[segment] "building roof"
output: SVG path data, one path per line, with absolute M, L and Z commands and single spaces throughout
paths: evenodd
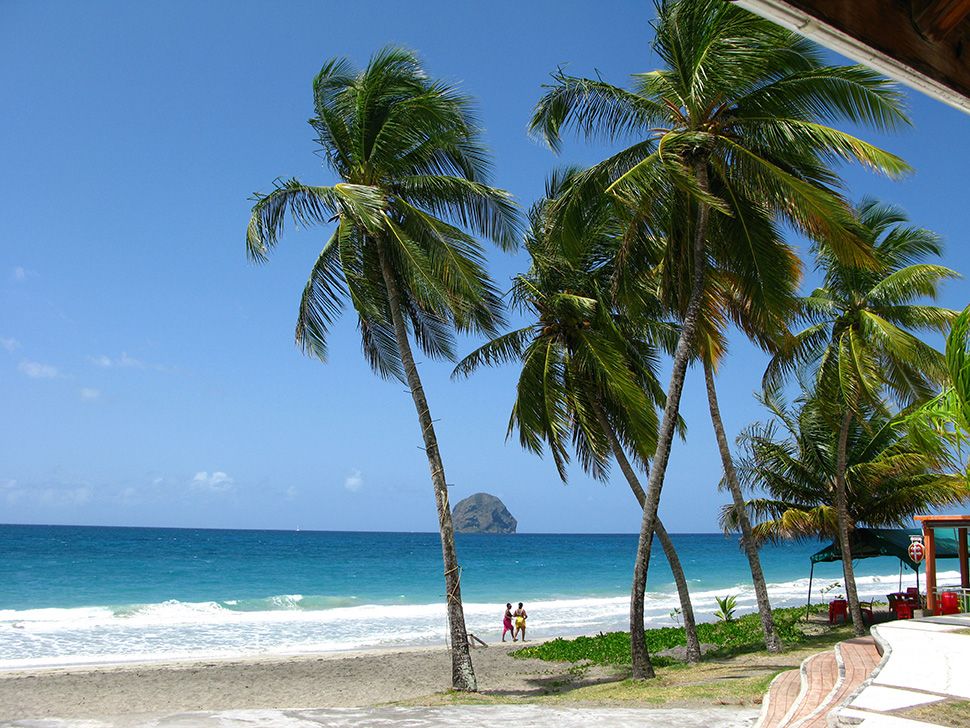
M 737 4 L 929 95 L 970 114 L 970 0 L 737 0 Z

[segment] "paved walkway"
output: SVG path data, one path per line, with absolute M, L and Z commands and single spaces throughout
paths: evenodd
M 22 728 L 253 728 L 385 728 L 390 724 L 407 728 L 492 728 L 499 725 L 545 728 L 642 728 L 645 724 L 669 728 L 749 728 L 756 721 L 756 711 L 731 709 L 605 709 L 553 708 L 530 705 L 526 706 L 454 706 L 434 708 L 383 708 L 292 710 L 246 710 L 205 713 L 187 713 L 158 717 L 71 721 L 49 720 L 17 721 L 0 725 Z
M 872 631 L 884 651 L 883 661 L 873 675 L 838 712 L 839 725 L 852 725 L 866 728 L 929 725 L 903 718 L 897 711 L 949 699 L 970 700 L 970 629 L 970 614 L 910 620 L 901 620 L 875 626 Z

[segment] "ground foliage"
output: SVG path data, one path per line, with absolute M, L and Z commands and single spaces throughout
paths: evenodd
M 628 632 L 612 632 L 569 639 L 559 638 L 511 652 L 514 657 L 566 662 L 585 662 L 604 665 L 630 665 L 630 638 Z M 715 645 L 715 649 L 708 654 L 721 657 L 764 649 L 764 638 L 758 613 L 751 613 L 734 620 L 697 624 L 699 642 Z M 813 638 L 800 626 L 806 615 L 805 607 L 772 610 L 780 639 L 789 647 L 808 642 Z M 655 665 L 672 664 L 677 661 L 670 658 L 654 657 L 658 652 L 686 644 L 684 629 L 680 627 L 662 627 L 646 630 L 645 639 Z

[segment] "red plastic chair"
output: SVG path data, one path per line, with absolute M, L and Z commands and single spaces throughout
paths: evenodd
M 830 602 L 829 609 L 829 624 L 835 624 L 838 620 L 841 616 L 843 623 L 848 622 L 848 606 L 846 600 L 834 600 Z
M 940 614 L 945 615 L 956 614 L 960 613 L 959 596 L 956 592 L 945 591 L 941 594 L 940 601 Z
M 890 611 L 894 614 L 896 619 L 911 619 L 913 616 L 913 605 L 906 600 L 902 598 L 897 594 L 893 594 L 888 596 Z

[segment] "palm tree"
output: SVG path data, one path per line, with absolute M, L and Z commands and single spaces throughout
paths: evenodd
M 327 61 L 313 82 L 314 116 L 310 121 L 327 164 L 341 181 L 331 186 L 309 186 L 295 179 L 277 182 L 273 192 L 256 195 L 247 236 L 247 251 L 252 260 L 263 263 L 281 236 L 287 211 L 299 226 L 334 223 L 335 229 L 314 264 L 300 302 L 295 339 L 305 353 L 326 360 L 328 328 L 349 299 L 357 318 L 365 356 L 376 373 L 406 382 L 417 410 L 437 505 L 450 629 L 453 685 L 458 690 L 476 690 L 461 599 L 460 574 L 445 475 L 427 399 L 412 352 L 411 339 L 431 358 L 453 358 L 453 331 L 494 333 L 501 322 L 501 301 L 484 269 L 482 247 L 469 232 L 487 237 L 505 248 L 514 248 L 519 235 L 514 206 L 509 195 L 488 185 L 488 160 L 467 98 L 445 83 L 429 79 L 413 52 L 389 46 L 373 56 L 364 71 L 356 71 L 346 59 Z
M 936 440 L 942 440 L 952 446 L 954 464 L 963 470 L 970 483 L 970 464 L 964 460 L 965 449 L 970 439 L 970 306 L 967 306 L 954 321 L 946 342 L 945 359 L 951 385 L 939 395 L 922 406 L 905 419 L 913 436 L 931 446 Z
M 765 400 L 773 419 L 750 426 L 740 438 L 745 454 L 738 467 L 747 489 L 765 491 L 765 496 L 748 499 L 742 506 L 756 522 L 753 533 L 758 542 L 813 538 L 840 538 L 841 525 L 836 490 L 841 433 L 831 428 L 826 409 L 819 400 L 806 396 L 792 409 L 775 397 Z M 947 459 L 946 447 L 938 440 L 931 448 L 909 436 L 880 408 L 865 408 L 851 421 L 846 441 L 844 484 L 846 488 L 845 507 L 850 528 L 908 527 L 912 515 L 933 508 L 957 505 L 970 500 L 970 485 L 959 475 L 944 472 Z M 722 526 L 734 528 L 740 511 L 731 505 L 722 512 Z
M 548 446 L 562 481 L 566 482 L 570 439 L 585 470 L 601 481 L 608 477 L 610 455 L 615 458 L 642 510 L 646 496 L 626 450 L 644 470 L 656 445 L 657 423 L 656 408 L 663 405 L 664 394 L 655 373 L 657 343 L 670 345 L 674 328 L 662 321 L 640 316 L 636 323 L 609 302 L 610 267 L 603 262 L 611 260 L 614 247 L 632 223 L 615 200 L 602 196 L 591 200 L 582 217 L 574 217 L 568 229 L 551 224 L 555 200 L 567 193 L 578 172 L 574 170 L 553 175 L 547 183 L 546 197 L 533 205 L 525 244 L 533 262 L 528 273 L 513 279 L 512 298 L 520 312 L 534 319 L 534 323 L 490 341 L 460 361 L 455 374 L 467 375 L 482 364 L 494 365 L 519 360 L 522 366 L 508 432 L 518 431 L 522 446 L 540 455 Z M 688 663 L 699 661 L 701 654 L 687 583 L 678 555 L 660 519 L 654 525 L 676 583 L 685 627 Z M 586 252 L 580 261 L 562 255 L 563 233 L 584 239 Z M 645 311 L 649 288 L 642 287 L 638 310 Z M 654 301 L 652 313 L 659 313 L 659 304 Z
M 904 407 L 929 399 L 948 376 L 943 355 L 911 333 L 915 331 L 945 331 L 957 313 L 949 309 L 914 303 L 922 297 L 935 298 L 940 283 L 959 276 L 947 267 L 921 262 L 929 257 L 942 255 L 941 239 L 929 230 L 906 225 L 907 218 L 899 208 L 865 199 L 856 210 L 857 221 L 870 243 L 876 265 L 863 268 L 842 262 L 824 245 L 818 246 L 817 266 L 824 274 L 823 285 L 802 300 L 802 317 L 810 324 L 790 340 L 784 349 L 772 358 L 765 375 L 766 389 L 776 389 L 785 375 L 799 368 L 817 390 L 820 401 L 829 404 L 830 426 L 839 433 L 836 452 L 834 498 L 839 524 L 839 542 L 844 556 L 851 555 L 850 534 L 852 523 L 849 512 L 846 475 L 849 465 L 849 443 L 853 425 L 865 407 L 883 408 L 886 394 Z M 858 634 L 864 633 L 851 558 L 842 558 L 849 608 Z
M 556 81 L 536 107 L 531 125 L 555 150 L 563 126 L 573 126 L 586 135 L 635 142 L 594 167 L 587 176 L 591 184 L 602 185 L 659 225 L 676 218 L 684 230 L 668 239 L 681 242 L 666 255 L 664 270 L 671 298 L 684 302 L 681 330 L 648 484 L 631 597 L 631 648 L 634 678 L 654 676 L 644 641 L 643 604 L 653 528 L 674 435 L 686 369 L 693 355 L 702 308 L 708 259 L 720 259 L 725 269 L 748 263 L 762 267 L 760 279 L 768 297 L 777 277 L 755 236 L 742 236 L 748 247 L 739 249 L 735 237 L 724 241 L 712 235 L 711 221 L 733 216 L 743 228 L 745 210 L 760 206 L 812 237 L 823 236 L 835 242 L 833 250 L 846 261 L 869 263 L 868 251 L 858 240 L 847 204 L 836 192 L 838 179 L 832 167 L 835 162 L 854 161 L 893 175 L 908 170 L 903 161 L 827 124 L 842 119 L 888 131 L 906 122 L 898 92 L 885 80 L 862 66 L 825 66 L 818 50 L 805 40 L 723 0 L 659 0 L 654 49 L 663 61 L 663 69 L 635 75 L 631 91 L 603 81 L 557 74 Z M 678 196 L 687 196 L 687 215 L 674 217 L 663 211 Z M 621 250 L 621 262 L 638 260 L 631 250 Z

